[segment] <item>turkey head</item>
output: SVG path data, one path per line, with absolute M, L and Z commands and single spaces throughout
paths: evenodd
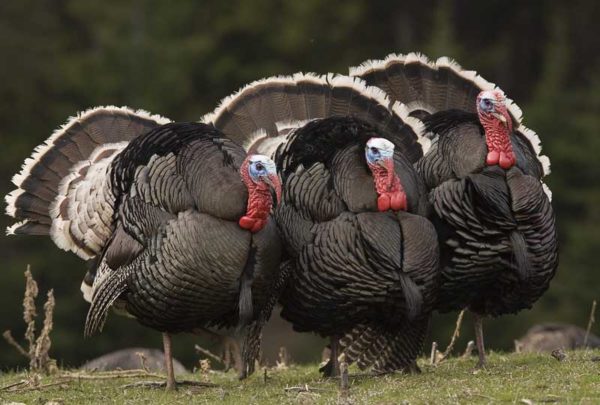
M 275 163 L 269 158 L 263 155 L 250 155 L 245 159 L 240 168 L 240 174 L 242 179 L 248 190 L 248 201 L 246 214 L 239 219 L 239 226 L 253 233 L 260 231 L 266 224 L 273 204 L 277 204 L 281 197 L 281 183 L 277 175 Z
M 384 212 L 390 210 L 396 211 L 407 210 L 407 198 L 399 179 L 394 170 L 394 162 L 393 158 L 394 152 L 394 144 L 386 139 L 373 137 L 368 140 L 365 147 L 365 154 L 368 165 L 373 175 L 376 191 L 378 195 L 377 207 L 380 212 Z
M 512 131 L 512 119 L 508 112 L 504 93 L 498 89 L 491 91 L 482 91 L 477 98 L 477 112 L 481 123 L 484 129 L 488 151 L 486 162 L 488 166 L 498 165 L 504 169 L 510 169 L 516 162 L 515 157 L 510 139 L 510 135 Z

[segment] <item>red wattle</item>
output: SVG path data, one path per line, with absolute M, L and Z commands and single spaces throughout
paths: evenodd
M 511 143 L 510 136 L 512 129 L 512 119 L 503 104 L 496 106 L 497 114 L 491 114 L 479 111 L 479 118 L 485 132 L 485 138 L 488 151 L 485 163 L 489 166 L 498 165 L 503 169 L 508 169 L 513 166 L 516 162 Z M 502 114 L 505 118 L 504 122 L 497 117 L 498 113 Z
M 513 153 L 511 152 L 501 152 L 500 155 L 499 162 L 499 166 L 504 169 L 508 169 L 512 167 L 515 163 L 515 158 Z
M 377 201 L 377 205 L 378 211 L 383 212 L 390 210 L 396 211 L 405 210 L 407 209 L 407 203 L 406 194 L 402 191 L 396 191 L 392 192 L 387 192 L 380 194 Z
M 257 221 L 253 218 L 246 216 L 240 217 L 239 224 L 242 229 L 252 230 L 255 225 Z
M 241 228 L 248 230 L 253 233 L 260 231 L 266 224 L 273 202 L 269 185 L 263 181 L 255 183 L 251 180 L 248 172 L 249 156 L 242 164 L 240 168 L 240 173 L 242 180 L 247 187 L 248 191 L 248 199 L 246 213 L 239 219 L 238 223 Z M 279 179 L 276 175 L 270 175 L 269 177 L 275 188 L 277 201 L 281 199 L 281 187 Z
M 405 193 L 401 191 L 398 191 L 391 194 L 391 208 L 393 211 L 406 210 L 406 197 Z
M 378 198 L 377 203 L 378 211 L 383 212 L 387 211 L 390 209 L 391 205 L 390 196 L 387 194 L 381 194 Z
M 250 230 L 251 233 L 255 233 L 259 231 L 263 228 L 267 221 L 258 219 L 258 220 L 255 221 L 254 225 Z
M 486 164 L 490 166 L 498 164 L 500 158 L 500 154 L 498 151 L 494 150 L 490 151 L 489 151 L 487 155 Z
M 399 179 L 394 170 L 393 159 L 388 159 L 384 162 L 385 168 L 378 164 L 369 164 L 374 180 L 376 191 L 378 195 L 377 204 L 377 211 L 384 212 L 390 210 L 396 211 L 403 210 L 407 210 L 407 198 Z

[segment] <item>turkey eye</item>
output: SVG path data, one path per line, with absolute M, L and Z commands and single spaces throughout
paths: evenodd
M 264 170 L 264 166 L 260 163 L 257 163 L 255 166 L 257 171 L 262 171 Z
M 375 147 L 371 147 L 370 149 L 373 154 L 375 154 L 379 153 L 379 150 Z
M 482 99 L 480 102 L 480 108 L 485 111 L 491 111 L 493 108 L 493 104 L 491 100 L 489 99 Z

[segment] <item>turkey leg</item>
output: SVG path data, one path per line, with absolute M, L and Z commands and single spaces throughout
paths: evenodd
M 174 375 L 173 363 L 172 350 L 172 345 L 171 336 L 167 333 L 163 333 L 164 356 L 165 360 L 165 368 L 167 373 L 166 388 L 167 391 L 171 391 L 176 390 L 176 383 Z
M 478 352 L 479 359 L 478 363 L 476 367 L 479 368 L 484 368 L 486 365 L 486 357 L 485 353 L 483 332 L 482 323 L 482 316 L 478 314 L 474 313 L 474 323 L 476 339 L 476 344 Z
M 339 340 L 337 336 L 332 336 L 330 339 L 331 352 L 330 357 L 331 368 L 329 377 L 336 377 L 340 375 L 340 366 L 338 358 L 339 354 Z

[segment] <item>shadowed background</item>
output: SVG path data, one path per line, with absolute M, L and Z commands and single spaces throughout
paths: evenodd
M 560 268 L 546 295 L 529 311 L 485 322 L 486 344 L 493 350 L 512 350 L 513 340 L 534 323 L 549 321 L 570 322 L 586 327 L 591 300 L 600 298 L 600 272 L 597 268 L 597 251 L 600 246 L 600 83 L 600 11 L 595 0 L 567 2 L 529 1 L 385 1 L 367 0 L 321 1 L 216 0 L 167 2 L 147 0 L 84 2 L 73 0 L 3 0 L 0 6 L 0 195 L 13 189 L 10 179 L 33 149 L 76 112 L 98 105 L 127 105 L 181 121 L 194 121 L 215 108 L 220 100 L 248 82 L 267 76 L 302 71 L 347 73 L 347 68 L 370 58 L 382 58 L 392 52 L 422 51 L 430 57 L 449 56 L 501 87 L 524 110 L 525 124 L 539 133 L 545 153 L 552 159 L 552 174 L 545 179 L 552 190 L 560 237 Z M 24 286 L 23 272 L 29 263 L 43 295 L 53 287 L 57 301 L 51 355 L 64 365 L 73 366 L 111 350 L 132 346 L 161 347 L 160 333 L 141 327 L 134 321 L 111 315 L 102 335 L 83 340 L 83 326 L 88 306 L 78 292 L 85 266 L 75 255 L 58 250 L 47 237 L 7 237 L 0 233 L 0 332 L 11 328 L 15 336 L 22 336 L 24 328 L 21 303 Z M 292 334 L 290 327 L 276 315 L 266 331 L 264 352 L 271 361 L 280 346 L 286 346 L 296 362 L 318 360 L 323 346 L 319 338 L 306 334 Z M 175 355 L 189 367 L 198 359 L 192 348 L 195 341 L 212 348 L 211 343 L 187 336 L 175 336 Z M 435 317 L 430 337 L 445 347 L 451 335 L 456 314 Z M 27 365 L 26 360 L 0 340 L 0 370 Z M 459 348 L 473 337 L 470 318 L 463 326 Z M 1 229 L 13 223 L 6 216 L 0 217 Z

